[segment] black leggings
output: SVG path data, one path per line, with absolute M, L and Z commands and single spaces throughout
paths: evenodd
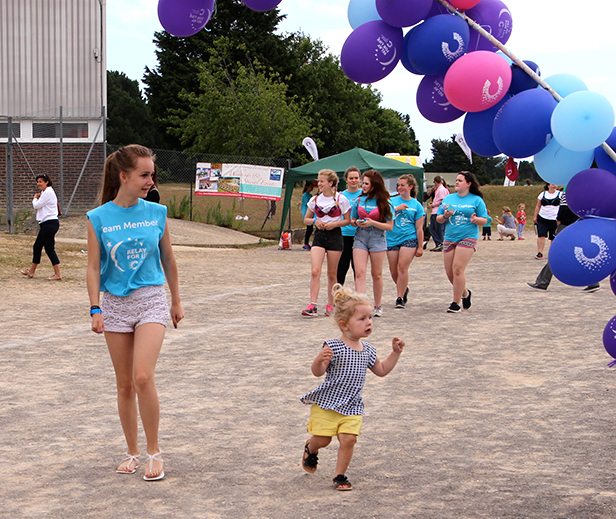
M 306 227 L 305 238 L 304 243 L 305 245 L 309 245 L 309 241 L 311 236 L 313 232 L 314 227 L 313 225 L 309 225 L 307 226 Z
M 33 256 L 32 263 L 40 265 L 42 249 L 44 248 L 46 253 L 50 260 L 53 266 L 58 265 L 60 262 L 55 250 L 55 236 L 59 228 L 59 219 L 52 219 L 39 224 L 39 232 L 33 246 Z
M 344 246 L 338 265 L 337 272 L 337 282 L 343 285 L 346 279 L 346 276 L 350 265 L 352 268 L 355 274 L 353 259 L 353 250 L 354 236 L 343 236 Z

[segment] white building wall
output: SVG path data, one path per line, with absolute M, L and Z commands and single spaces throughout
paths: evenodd
M 0 0 L 0 116 L 10 116 L 20 119 L 50 119 L 59 117 L 61 106 L 63 119 L 100 119 L 106 100 L 105 0 Z

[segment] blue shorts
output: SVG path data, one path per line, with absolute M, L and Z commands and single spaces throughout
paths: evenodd
M 382 252 L 387 250 L 387 245 L 385 231 L 371 226 L 366 228 L 358 227 L 355 236 L 353 248 L 364 250 L 370 252 Z
M 400 244 L 392 246 L 387 246 L 387 251 L 397 251 L 401 248 L 403 247 L 412 248 L 418 248 L 418 240 L 416 239 L 408 239 Z

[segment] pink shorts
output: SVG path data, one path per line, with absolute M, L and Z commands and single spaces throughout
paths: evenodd
M 163 285 L 155 285 L 137 289 L 127 296 L 116 296 L 104 291 L 102 298 L 101 307 L 105 331 L 119 333 L 132 333 L 138 326 L 149 323 L 157 323 L 167 326 L 170 315 L 165 289 Z
M 476 253 L 476 248 L 478 240 L 471 238 L 465 238 L 457 242 L 453 242 L 444 240 L 443 245 L 443 252 L 445 253 L 453 251 L 456 247 L 469 248 L 473 249 Z

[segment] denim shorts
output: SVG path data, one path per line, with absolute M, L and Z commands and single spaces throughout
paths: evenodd
M 387 250 L 387 245 L 385 231 L 371 226 L 366 228 L 358 227 L 356 233 L 353 248 L 361 249 L 370 252 L 381 252 Z
M 401 248 L 403 247 L 412 248 L 418 248 L 418 240 L 416 239 L 409 239 L 407 240 L 406 240 L 400 244 L 392 246 L 387 246 L 387 251 L 397 251 Z

